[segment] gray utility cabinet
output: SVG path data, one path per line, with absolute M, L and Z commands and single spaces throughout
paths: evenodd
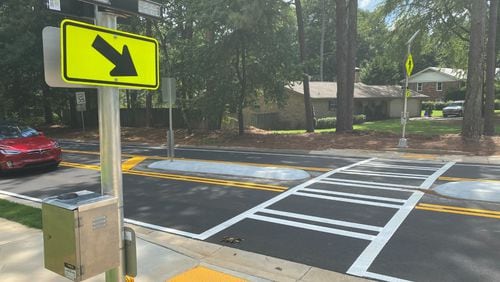
M 79 191 L 45 199 L 42 204 L 43 235 L 44 241 L 44 262 L 46 268 L 67 278 L 74 281 L 81 281 L 102 273 L 119 266 L 119 253 L 118 212 L 117 199 L 110 196 L 104 196 L 88 191 Z

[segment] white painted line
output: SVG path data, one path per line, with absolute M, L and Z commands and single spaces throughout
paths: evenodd
M 155 230 L 183 236 L 195 239 L 199 239 L 199 234 L 183 231 L 165 227 L 160 226 L 143 222 L 125 218 L 123 222 L 127 223 L 147 228 Z
M 313 192 L 327 194 L 342 196 L 358 198 L 365 199 L 376 200 L 390 202 L 401 203 L 405 203 L 406 201 L 407 200 L 393 198 L 374 196 L 364 195 L 360 194 L 350 193 L 338 192 L 325 190 L 317 189 L 311 189 L 305 188 L 298 191 Z
M 432 175 L 422 184 L 421 183 L 421 188 L 425 189 L 429 189 L 436 180 L 449 169 L 456 164 L 454 163 L 456 162 L 450 162 L 446 164 Z
M 416 170 L 429 171 L 435 171 L 440 168 L 436 167 L 428 167 L 412 166 L 408 166 L 392 165 L 374 162 L 372 163 L 371 163 L 363 165 L 363 167 L 370 167 L 385 168 L 404 169 Z
M 152 224 L 142 222 L 130 219 L 125 218 L 124 220 L 127 224 L 128 223 L 156 230 L 170 233 L 184 236 L 196 239 L 198 239 L 199 234 L 192 233 L 164 227 Z M 0 194 L 22 199 L 39 203 L 40 203 L 44 200 L 37 198 L 35 198 L 19 194 L 0 190 Z
M 334 178 L 328 178 L 327 181 L 340 182 L 355 183 L 372 185 L 376 186 L 376 185 L 380 186 L 402 188 L 417 189 L 421 188 L 417 186 L 405 185 L 390 183 L 375 182 L 367 181 L 352 180 L 348 179 Z
M 379 173 L 358 172 L 353 172 L 345 171 L 346 172 L 341 172 L 341 174 L 359 175 L 370 176 L 374 176 L 390 178 L 395 178 L 414 179 L 419 179 L 423 180 L 427 178 L 427 177 L 406 176 L 402 176 L 390 175 Z
M 381 281 L 396 282 L 411 282 L 411 281 L 390 276 L 379 274 L 371 272 L 365 272 L 365 276 L 363 277 L 376 279 Z
M 431 165 L 431 166 L 435 165 L 437 170 L 439 168 L 446 162 L 427 160 L 422 160 L 410 159 L 412 160 L 406 159 L 379 159 L 381 158 L 377 159 L 377 163 L 393 162 L 394 163 L 406 163 L 410 165 L 414 164 L 418 164 Z
M 359 276 L 365 276 L 369 268 L 375 259 L 400 226 L 411 212 L 422 197 L 423 197 L 424 193 L 417 190 L 407 201 L 401 209 L 399 209 L 379 234 L 365 249 L 347 271 L 348 274 Z M 444 173 L 456 163 L 452 162 L 449 162 L 439 169 L 424 182 L 420 187 L 422 189 L 428 189 L 436 179 Z
M 345 198 L 326 196 L 314 194 L 298 192 L 297 192 L 292 195 L 296 196 L 300 196 L 314 198 L 322 199 L 327 200 L 345 202 L 359 204 L 365 205 L 376 206 L 381 207 L 398 209 L 402 207 L 402 205 L 387 204 L 385 203 L 376 202 L 360 200 Z
M 387 175 L 404 176 L 413 176 L 426 179 L 426 178 L 430 176 L 430 175 L 415 174 L 409 173 L 400 173 L 381 171 L 375 171 L 363 170 L 351 169 L 347 171 L 349 172 L 364 173 L 370 173 Z
M 326 178 L 340 171 L 345 170 L 358 165 L 366 163 L 375 159 L 376 158 L 372 158 L 355 163 L 348 166 L 339 168 L 326 173 L 319 176 L 290 189 L 272 198 L 267 201 L 256 206 L 218 225 L 213 227 L 205 232 L 201 233 L 199 239 L 204 240 L 225 229 L 239 222 L 262 209 L 266 208 L 271 205 L 291 195 L 295 192 L 312 184 L 319 180 Z
M 293 218 L 324 223 L 335 225 L 348 227 L 352 228 L 368 230 L 373 231 L 380 232 L 383 228 L 381 227 L 350 222 L 325 218 L 321 217 L 312 216 L 301 214 L 281 211 L 268 209 L 264 209 L 258 212 L 263 213 L 276 215 Z
M 292 221 L 263 216 L 253 214 L 248 216 L 247 218 L 278 224 L 299 228 L 316 231 L 332 234 L 355 238 L 359 239 L 368 240 L 374 240 L 375 236 L 362 233 L 355 232 L 338 229 L 308 224 Z
M 43 202 L 42 201 L 41 199 L 36 198 L 23 195 L 10 192 L 6 191 L 0 190 L 0 194 L 13 197 L 22 199 L 39 203 Z
M 334 185 L 345 186 L 352 187 L 356 187 L 373 189 L 377 189 L 393 191 L 400 191 L 409 193 L 413 193 L 413 191 L 407 189 L 395 188 L 385 187 L 381 186 L 369 185 L 364 184 L 346 183 L 332 181 L 322 180 L 316 182 L 320 183 Z
M 457 166 L 467 166 L 476 167 L 493 168 L 500 169 L 500 165 L 482 164 L 464 164 L 458 163 L 454 165 Z

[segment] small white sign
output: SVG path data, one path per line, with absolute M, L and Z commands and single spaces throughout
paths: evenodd
M 74 93 L 76 94 L 76 104 L 79 105 L 85 105 L 86 103 L 86 101 L 85 92 L 78 92 Z
M 60 0 L 48 0 L 48 8 L 52 10 L 61 11 L 61 5 Z

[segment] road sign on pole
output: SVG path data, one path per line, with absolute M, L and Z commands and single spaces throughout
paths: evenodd
M 407 148 L 408 146 L 406 135 L 406 125 L 408 121 L 409 115 L 407 110 L 408 106 L 408 98 L 412 95 L 408 87 L 409 82 L 409 78 L 411 75 L 414 65 L 413 59 L 411 53 L 411 45 L 413 41 L 421 30 L 417 30 L 409 40 L 407 44 L 408 51 L 407 52 L 408 55 L 405 64 L 406 69 L 405 82 L 403 97 L 403 110 L 401 118 L 402 130 L 402 136 L 399 141 L 398 147 L 403 148 Z
M 61 49 L 62 79 L 69 83 L 93 85 L 156 90 L 159 85 L 159 68 L 158 43 L 155 39 L 80 22 L 65 19 L 61 24 Z
M 414 64 L 413 59 L 411 54 L 408 54 L 408 56 L 405 64 L 406 70 L 407 75 L 410 76 L 411 76 L 414 66 Z

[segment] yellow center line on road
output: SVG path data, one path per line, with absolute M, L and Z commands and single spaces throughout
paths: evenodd
M 122 163 L 122 169 L 123 171 L 127 171 L 132 169 L 140 163 L 147 159 L 144 157 L 133 157 L 129 159 Z
M 169 174 L 150 172 L 131 170 L 124 170 L 123 174 L 140 176 L 163 179 L 182 181 L 209 184 L 233 187 L 249 189 L 261 190 L 277 192 L 282 192 L 288 189 L 287 187 L 283 186 L 272 185 L 246 182 L 217 179 L 189 176 Z M 61 162 L 61 166 L 99 171 L 100 171 L 100 166 L 65 162 Z
M 237 164 L 253 166 L 260 167 L 269 167 L 284 168 L 299 169 L 308 171 L 327 172 L 334 170 L 331 168 L 308 167 L 306 166 L 294 166 L 290 165 L 270 164 L 256 163 L 246 162 L 233 162 L 229 161 L 209 160 L 200 159 L 180 158 L 174 158 L 174 160 L 184 160 L 206 162 L 218 163 L 229 164 Z M 122 154 L 122 157 L 137 158 L 142 158 L 154 160 L 171 160 L 168 157 L 154 156 L 135 155 L 129 154 Z M 98 152 L 88 151 L 70 150 L 63 150 L 64 153 L 97 155 L 101 154 Z
M 466 208 L 453 206 L 448 206 L 429 204 L 419 203 L 414 209 L 439 212 L 446 213 L 465 215 L 491 218 L 500 219 L 500 212 L 498 211 L 487 210 L 479 209 Z
M 500 180 L 487 179 L 469 178 L 450 177 L 449 177 L 441 176 L 443 177 L 439 177 L 438 180 L 456 182 L 474 181 L 483 182 L 500 182 Z

